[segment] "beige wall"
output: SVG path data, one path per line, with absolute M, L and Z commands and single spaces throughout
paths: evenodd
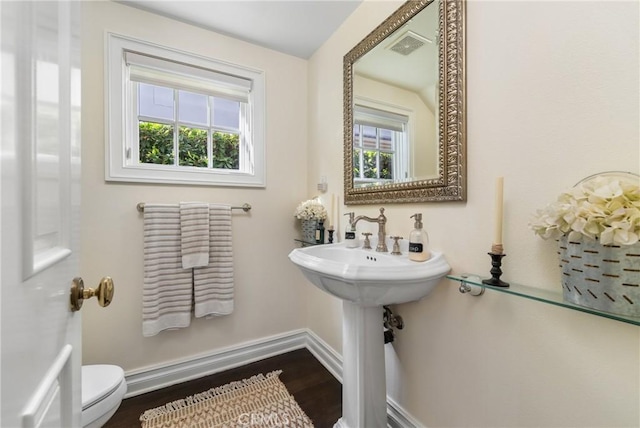
M 554 243 L 536 238 L 526 225 L 534 211 L 555 199 L 558 193 L 588 175 L 605 170 L 640 171 L 638 2 L 508 2 L 470 1 L 467 8 L 468 200 L 464 203 L 386 204 L 389 233 L 406 236 L 412 227 L 411 214 L 422 211 L 433 249 L 443 250 L 455 273 L 472 272 L 488 275 L 492 229 L 494 177 L 505 176 L 504 279 L 537 287 L 559 290 Z M 387 345 L 387 374 L 389 394 L 421 423 L 428 427 L 463 426 L 485 427 L 640 426 L 640 331 L 638 327 L 503 294 L 488 292 L 480 298 L 460 295 L 457 283 L 445 280 L 427 300 L 395 307 L 407 324 L 393 345 Z M 342 56 L 402 3 L 365 1 L 309 62 L 309 190 L 320 175 L 328 176 L 329 192 L 342 193 Z M 340 302 L 312 289 L 308 325 L 335 348 L 340 349 Z M 379 206 L 352 206 L 340 209 L 367 215 L 375 214 Z
M 83 363 L 116 363 L 129 371 L 185 358 L 306 326 L 303 314 L 306 288 L 301 275 L 286 257 L 298 233 L 292 213 L 299 201 L 306 198 L 307 74 L 306 61 L 176 22 L 112 2 L 83 2 L 82 54 L 83 58 L 83 134 L 82 249 L 81 272 L 87 284 L 96 283 L 102 275 L 112 275 L 116 285 L 115 299 L 107 309 L 101 309 L 93 302 L 87 302 L 83 309 Z M 264 70 L 266 77 L 266 100 L 267 188 L 263 189 L 105 183 L 104 178 L 104 115 L 103 50 L 106 30 L 242 65 Z M 188 329 L 164 332 L 152 338 L 143 338 L 141 330 L 141 289 L 143 281 L 142 248 L 142 217 L 136 210 L 137 202 L 157 202 L 176 203 L 182 200 L 198 200 L 239 205 L 248 201 L 253 207 L 250 213 L 233 212 L 236 296 L 234 314 L 216 319 L 194 321 Z

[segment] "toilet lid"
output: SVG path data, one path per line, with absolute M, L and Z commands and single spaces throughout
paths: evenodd
M 124 379 L 124 371 L 120 367 L 112 365 L 88 365 L 82 367 L 82 408 L 85 409 L 107 396 L 117 389 Z

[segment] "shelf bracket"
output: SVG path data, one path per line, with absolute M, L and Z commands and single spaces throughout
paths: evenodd
M 468 294 L 475 297 L 478 297 L 484 294 L 486 287 L 476 284 L 481 281 L 480 277 L 476 275 L 466 274 L 462 274 L 461 277 L 459 289 L 459 292 L 463 294 Z M 476 283 L 464 281 L 467 279 L 470 281 L 474 281 Z

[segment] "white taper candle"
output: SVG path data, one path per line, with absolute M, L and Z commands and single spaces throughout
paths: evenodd
M 495 217 L 494 244 L 502 245 L 503 214 L 503 197 L 504 177 L 497 177 L 496 181 L 495 200 Z
M 334 204 L 335 196 L 332 192 L 331 196 L 330 215 L 332 220 L 336 219 L 334 211 Z M 330 225 L 332 229 L 334 224 L 333 222 L 334 221 L 330 221 Z

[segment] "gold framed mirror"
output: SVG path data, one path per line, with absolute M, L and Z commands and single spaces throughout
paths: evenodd
M 466 200 L 466 149 L 464 0 L 409 0 L 344 56 L 344 199 L 346 204 L 408 203 Z

